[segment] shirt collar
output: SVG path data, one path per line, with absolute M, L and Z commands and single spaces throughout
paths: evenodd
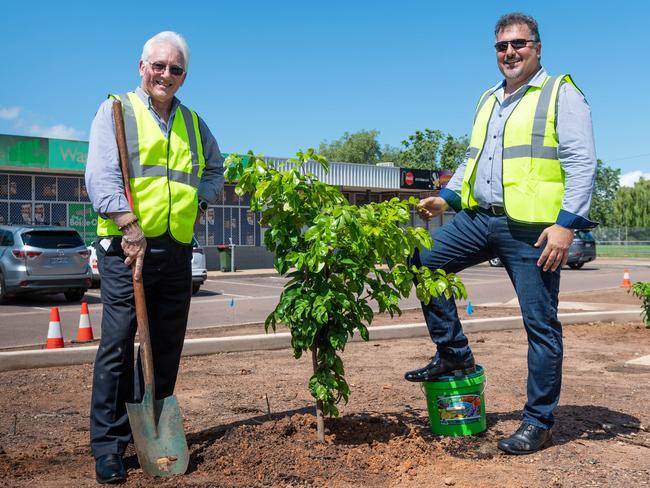
M 541 87 L 544 81 L 548 75 L 543 67 L 540 67 L 540 69 L 523 85 L 517 91 L 521 90 L 522 87 L 528 87 L 530 86 Z M 493 94 L 499 90 L 504 90 L 506 85 L 506 80 L 504 79 L 495 85 L 491 90 L 491 94 Z
M 138 96 L 147 106 L 151 110 L 155 110 L 151 102 L 151 97 L 139 86 L 135 88 L 135 92 Z M 174 114 L 176 110 L 181 103 L 179 99 L 174 96 L 172 100 L 171 112 L 169 113 Z

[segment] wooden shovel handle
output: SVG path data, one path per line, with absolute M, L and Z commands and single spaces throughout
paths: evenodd
M 137 280 L 133 279 L 133 284 L 136 314 L 137 324 L 141 350 L 141 355 L 145 387 L 151 385 L 152 395 L 155 397 L 154 370 L 153 365 L 152 352 L 144 288 L 142 280 Z M 112 108 L 116 132 L 116 140 L 119 154 L 121 171 L 124 184 L 124 189 L 126 197 L 132 210 L 133 208 L 133 203 L 130 185 L 128 153 L 127 149 L 122 107 L 120 100 L 114 100 Z M 132 272 L 135 272 L 133 265 Z

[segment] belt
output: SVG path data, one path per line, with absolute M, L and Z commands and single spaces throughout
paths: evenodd
M 505 215 L 505 211 L 504 207 L 500 206 L 490 205 L 487 210 L 490 213 L 497 216 Z

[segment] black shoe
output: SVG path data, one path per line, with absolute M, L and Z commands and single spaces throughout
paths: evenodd
M 473 358 L 463 361 L 454 361 L 442 358 L 437 354 L 428 365 L 422 368 L 406 372 L 404 377 L 408 381 L 415 382 L 432 381 L 442 376 L 452 375 L 457 376 L 462 376 L 476 372 L 475 363 Z
M 514 434 L 507 438 L 501 440 L 497 443 L 497 447 L 501 450 L 509 454 L 513 454 L 517 455 L 534 453 L 552 444 L 552 435 L 551 430 L 541 428 L 524 422 L 520 426 Z
M 116 484 L 125 482 L 127 477 L 125 468 L 123 463 L 122 458 L 119 454 L 106 454 L 96 459 L 96 479 L 99 484 Z

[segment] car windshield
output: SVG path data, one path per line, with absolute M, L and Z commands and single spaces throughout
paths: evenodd
M 37 230 L 27 232 L 21 235 L 26 246 L 27 245 L 40 248 L 50 249 L 69 248 L 84 246 L 84 243 L 79 234 L 75 231 L 58 230 L 54 231 Z
M 591 232 L 587 231 L 577 231 L 576 233 L 576 237 L 580 238 L 586 241 L 593 241 L 595 240 Z

